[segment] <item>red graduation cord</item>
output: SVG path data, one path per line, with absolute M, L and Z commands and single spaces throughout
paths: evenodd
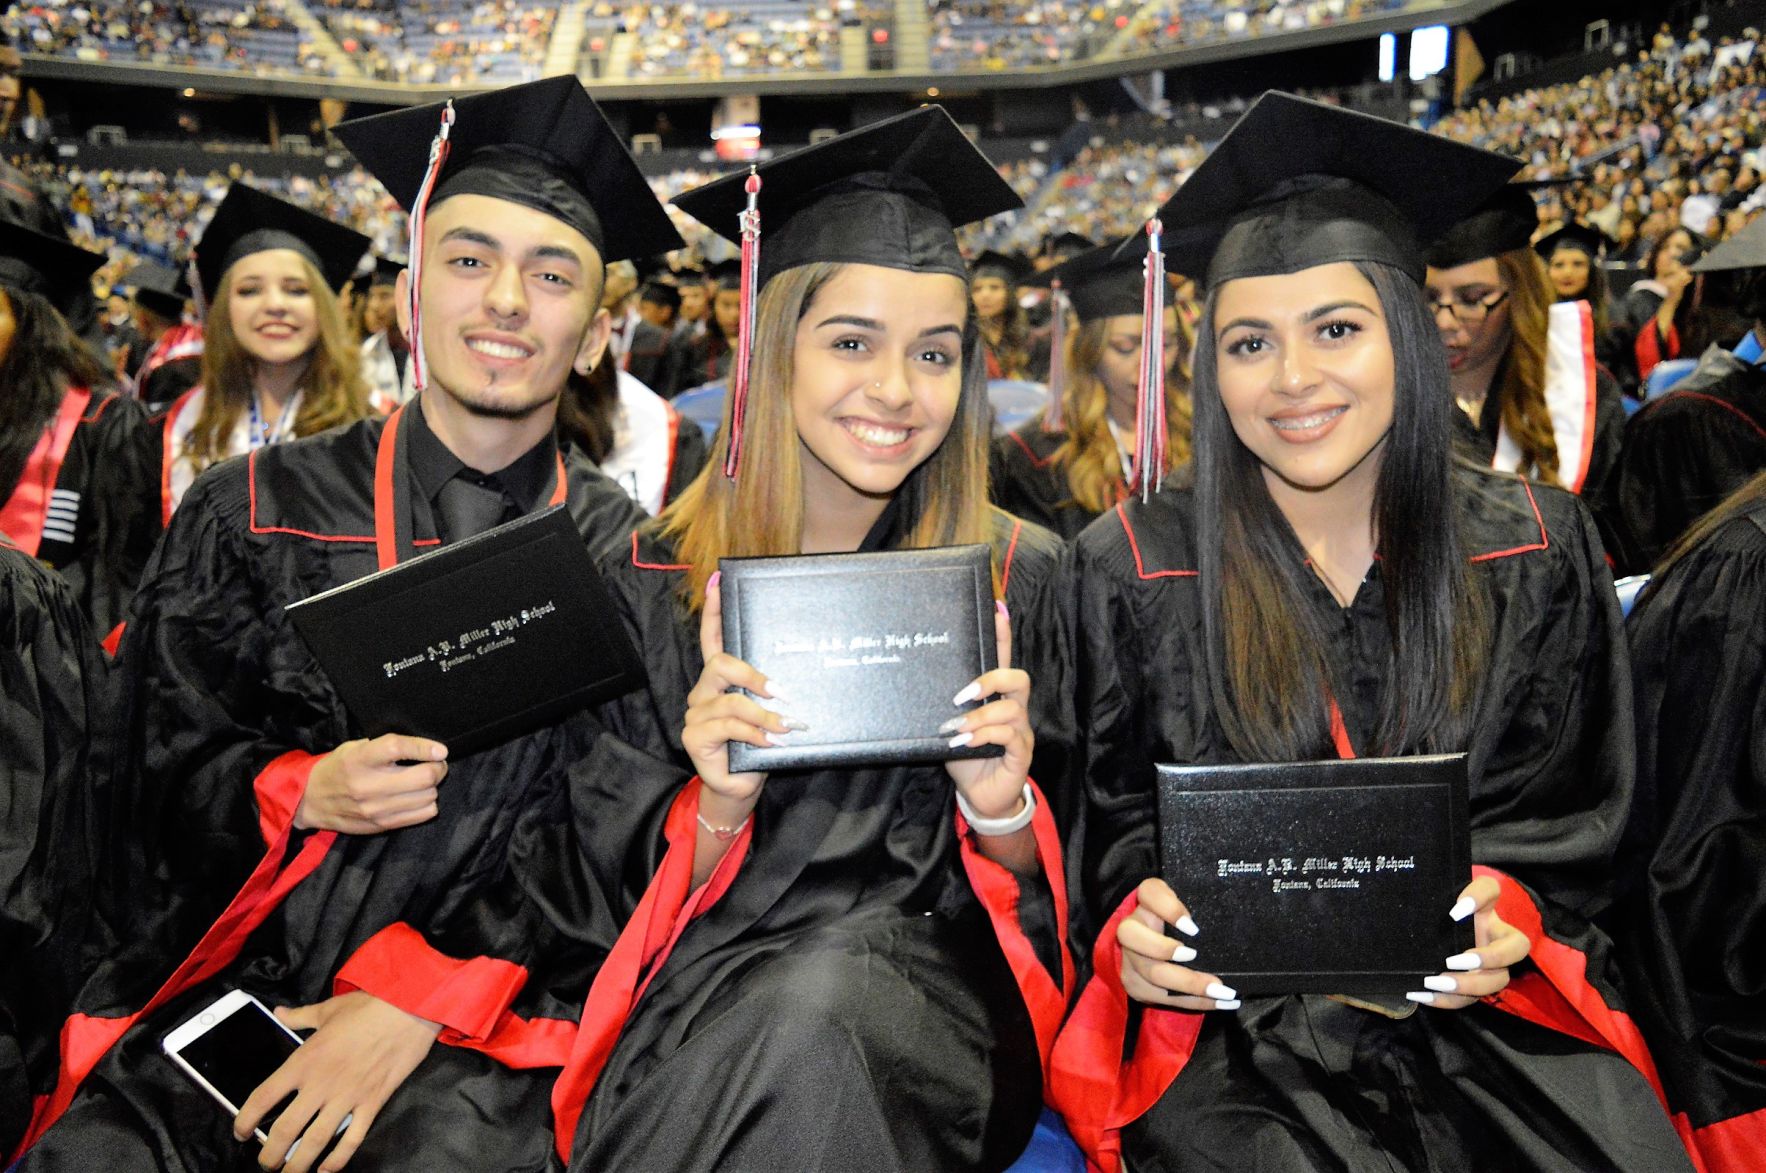
M 1139 493 L 1143 503 L 1162 486 L 1166 457 L 1167 433 L 1164 382 L 1163 321 L 1165 278 L 1162 251 L 1162 223 L 1155 217 L 1147 222 L 1148 247 L 1145 263 L 1145 283 L 1143 301 L 1142 357 L 1138 389 L 1135 440 L 1129 489 Z
M 740 294 L 737 347 L 730 374 L 730 434 L 723 470 L 725 477 L 734 481 L 741 454 L 744 422 L 749 391 L 761 232 L 758 196 L 763 181 L 752 167 L 746 183 L 747 206 L 739 216 L 741 237 Z
M 1048 387 L 1048 403 L 1043 416 L 1043 430 L 1052 434 L 1064 430 L 1063 405 L 1066 319 L 1068 304 L 1061 279 L 1056 278 L 1051 281 L 1051 324 Z
M 451 98 L 444 106 L 437 133 L 431 142 L 427 169 L 413 202 L 409 219 L 408 307 L 410 319 L 409 341 L 413 388 L 416 393 L 421 393 L 426 385 L 426 367 L 421 338 L 420 288 L 423 263 L 422 242 L 428 204 L 439 175 L 451 151 L 450 132 L 456 116 Z

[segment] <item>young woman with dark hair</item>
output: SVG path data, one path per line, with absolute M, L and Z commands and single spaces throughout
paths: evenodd
M 648 690 L 609 707 L 612 732 L 577 775 L 613 779 L 647 809 L 642 830 L 585 857 L 623 901 L 648 885 L 591 992 L 578 1045 L 559 1082 L 559 1142 L 571 1169 L 824 1167 L 857 1170 L 1003 1168 L 1024 1148 L 1040 1109 L 1040 1063 L 1061 1015 L 1060 866 L 1053 820 L 1029 779 L 1028 677 L 1016 667 L 1008 614 L 1034 614 L 1059 549 L 1052 536 L 989 507 L 984 483 L 989 414 L 980 341 L 943 192 L 963 190 L 966 215 L 1016 206 L 1016 199 L 940 108 L 928 107 L 759 167 L 760 252 L 751 384 L 731 393 L 707 469 L 656 521 L 603 563 L 649 673 Z M 767 678 L 723 650 L 718 564 L 721 557 L 904 549 L 977 543 L 993 549 L 1001 665 L 956 698 L 996 697 L 970 717 L 953 710 L 944 737 L 1004 747 L 1003 758 L 731 774 L 727 746 L 783 744 L 804 727 Z M 745 173 L 679 197 L 676 205 L 736 240 Z
M 1030 328 L 1027 312 L 1018 300 L 1019 288 L 1029 265 L 1017 258 L 989 250 L 975 259 L 969 279 L 970 298 L 977 317 L 984 348 L 985 369 L 988 379 L 1022 379 L 1027 377 L 1030 358 Z
M 997 506 L 1046 527 L 1068 540 L 1126 496 L 1143 344 L 1142 278 L 1140 262 L 1111 263 L 1115 241 L 1038 275 L 1032 285 L 1061 280 L 1064 298 L 1071 302 L 1077 326 L 1065 339 L 1059 377 L 1051 380 L 1051 395 L 1060 399 L 1014 431 L 993 440 L 989 489 Z M 1191 331 L 1174 305 L 1163 310 L 1168 472 L 1184 466 L 1190 460 L 1190 411 L 1187 364 Z
M 1194 477 L 1129 503 L 1085 532 L 1072 550 L 1074 685 L 1086 806 L 1075 857 L 1092 969 L 1050 1063 L 1053 1098 L 1094 1163 L 1105 1169 L 1332 1168 L 1687 1168 L 1686 1158 L 1650 1081 L 1654 1068 L 1601 969 L 1607 945 L 1588 920 L 1605 906 L 1616 832 L 1631 794 L 1626 675 L 1617 641 L 1618 611 L 1587 510 L 1570 494 L 1453 460 L 1446 357 L 1422 294 L 1421 236 L 1439 233 L 1513 173 L 1512 162 L 1362 115 L 1280 94 L 1265 94 L 1159 214 L 1180 247 L 1166 258 L 1174 269 L 1208 275 L 1194 366 Z M 1245 927 L 1194 916 L 1162 876 L 1155 844 L 1155 765 L 1294 762 L 1461 752 L 1468 754 L 1472 875 L 1438 916 L 1472 923 L 1475 943 L 1405 994 L 1241 996 L 1209 964 L 1211 943 Z M 1295 942 L 1334 931 L 1328 922 L 1293 926 Z M 1443 176 L 1424 191 L 1391 176 Z
M 361 373 L 359 345 L 345 320 L 337 289 L 349 280 L 369 238 L 238 183 L 234 184 L 195 249 L 206 305 L 201 382 L 174 402 L 162 418 L 162 511 L 167 521 L 199 474 L 213 465 L 284 439 L 308 436 L 368 417 L 368 390 Z
M 144 413 L 139 404 L 113 392 L 111 374 L 69 327 L 58 307 L 82 289 L 104 258 L 15 225 L 0 224 L 0 535 L 62 574 L 92 629 L 101 637 L 119 624 L 160 529 L 154 493 L 154 469 Z

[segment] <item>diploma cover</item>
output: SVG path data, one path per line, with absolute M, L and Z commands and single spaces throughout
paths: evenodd
M 990 552 L 984 544 L 957 547 L 843 554 L 720 559 L 724 649 L 759 670 L 790 703 L 779 706 L 810 729 L 790 734 L 780 746 L 763 748 L 732 742 L 729 751 L 732 772 L 812 767 L 928 762 L 1002 755 L 998 745 L 952 749 L 939 727 L 982 701 L 955 706 L 951 698 L 997 662 Z
M 557 505 L 293 604 L 288 615 L 366 737 L 395 731 L 439 740 L 455 758 L 533 731 L 576 711 L 643 686 L 646 678 L 610 597 L 565 506 Z
M 1158 766 L 1160 844 L 1164 876 L 1201 928 L 1196 938 L 1180 938 L 1199 952 L 1192 966 L 1215 975 L 1244 995 L 1305 993 L 1380 994 L 1422 990 L 1421 978 L 1445 971 L 1445 958 L 1474 947 L 1472 921 L 1454 922 L 1447 915 L 1471 877 L 1465 755 L 1458 754 L 1274 764 Z

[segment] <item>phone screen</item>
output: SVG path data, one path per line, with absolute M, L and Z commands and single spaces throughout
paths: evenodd
M 182 1048 L 178 1054 L 237 1108 L 294 1053 L 299 1045 L 270 1015 L 255 1005 L 246 1004 Z M 259 1123 L 259 1129 L 267 1132 L 286 1101 Z

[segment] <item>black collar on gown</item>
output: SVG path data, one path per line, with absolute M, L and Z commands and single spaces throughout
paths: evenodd
M 891 499 L 861 542 L 857 552 L 870 552 L 895 548 L 900 545 L 910 527 L 903 515 L 900 493 Z

